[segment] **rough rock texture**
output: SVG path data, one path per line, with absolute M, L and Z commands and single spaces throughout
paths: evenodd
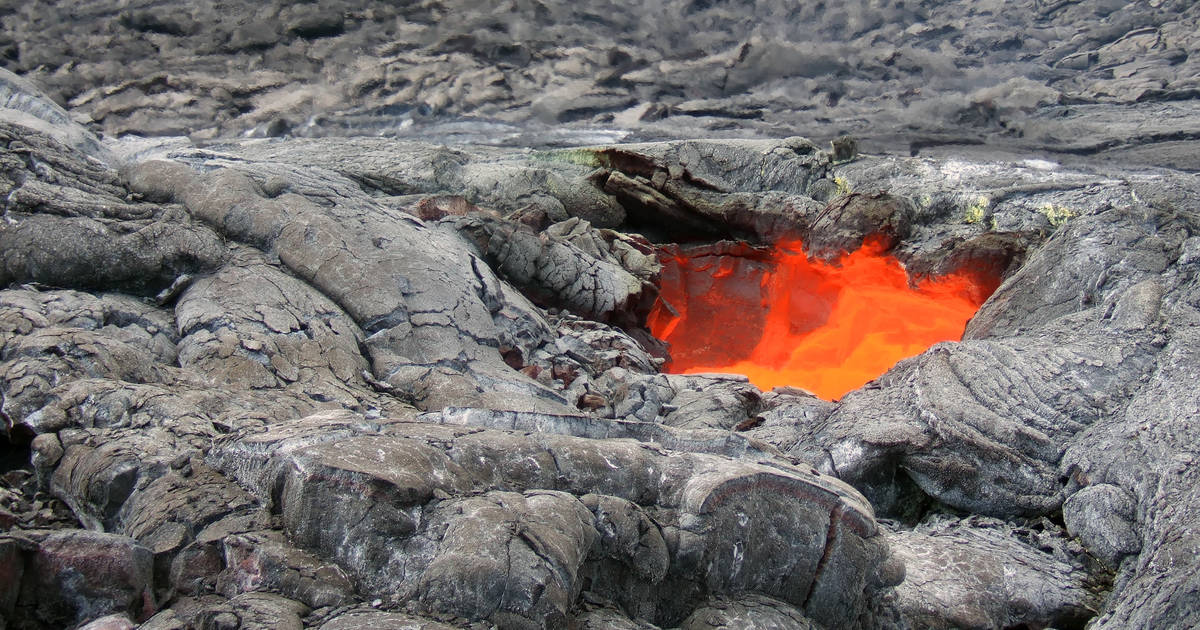
M 1096 614 L 1097 597 L 1081 566 L 1072 566 L 1070 546 L 1059 532 L 1011 526 L 981 517 L 973 517 L 965 521 L 933 519 L 910 530 L 895 531 L 889 539 L 906 566 L 905 580 L 896 590 L 897 605 L 912 626 L 925 628 L 1069 627 L 1081 625 Z
M 792 452 L 856 485 L 885 513 L 901 513 L 913 490 L 961 509 L 1001 516 L 1063 512 L 1065 519 L 1097 556 L 1112 564 L 1141 547 L 1140 561 L 1123 563 L 1098 627 L 1122 627 L 1132 623 L 1177 624 L 1198 614 L 1185 595 L 1194 572 L 1177 564 L 1169 572 L 1150 559 L 1190 540 L 1178 527 L 1192 486 L 1185 480 L 1190 449 L 1186 429 L 1168 420 L 1176 413 L 1190 413 L 1188 378 L 1196 364 L 1177 340 L 1188 339 L 1195 316 L 1193 258 L 1197 192 L 1194 179 L 1156 172 L 1147 180 L 1113 178 L 1093 183 L 1091 190 L 1107 189 L 1106 201 L 1088 208 L 1047 203 L 1036 208 L 1058 227 L 1005 282 L 970 323 L 964 343 L 940 345 L 901 364 L 874 383 L 845 397 L 828 415 L 808 425 Z M 1011 200 L 992 207 L 996 221 L 1011 220 Z M 1133 438 L 1153 426 L 1156 439 Z M 1150 579 L 1160 580 L 1152 590 L 1139 590 Z
M 72 118 L 86 110 L 109 131 L 176 132 L 205 117 L 222 125 L 197 134 L 225 134 L 263 123 L 278 136 L 308 99 L 271 66 L 305 59 L 294 76 L 354 67 L 371 76 L 352 98 L 391 99 L 393 122 L 408 97 L 445 111 L 561 121 L 639 106 L 625 96 L 666 99 L 660 127 L 712 117 L 706 98 L 759 100 L 834 73 L 847 74 L 837 97 L 861 97 L 872 72 L 897 66 L 892 87 L 911 86 L 914 63 L 947 82 L 984 85 L 984 93 L 952 110 L 1004 137 L 1063 105 L 1058 94 L 1109 89 L 1106 108 L 1144 112 L 1186 109 L 1186 51 L 1194 8 L 1169 2 L 1040 4 L 1032 14 L 1005 8 L 1004 19 L 1040 19 L 1052 32 L 1013 41 L 979 23 L 995 5 L 980 0 L 957 25 L 944 25 L 943 5 L 882 7 L 879 14 L 924 20 L 909 27 L 832 8 L 813 23 L 855 40 L 888 33 L 894 41 L 875 66 L 787 31 L 788 19 L 742 34 L 747 18 L 778 15 L 770 1 L 738 14 L 722 3 L 670 4 L 706 27 L 659 37 L 692 52 L 648 59 L 606 46 L 612 91 L 576 90 L 571 104 L 539 72 L 592 75 L 583 30 L 555 33 L 581 50 L 495 45 L 520 23 L 430 2 L 405 9 L 263 5 L 252 18 L 200 2 L 176 13 L 157 6 L 90 4 L 75 9 L 77 31 L 55 30 L 41 4 L 6 9 L 0 55 L 74 104 L 70 115 L 18 77 L 0 75 L 0 186 L 5 200 L 0 247 L 0 611 L 9 627 L 280 628 L 879 628 L 1047 626 L 1188 627 L 1200 624 L 1195 448 L 1200 370 L 1200 184 L 1179 171 L 1061 163 L 991 152 L 988 160 L 856 155 L 851 139 L 825 151 L 803 138 L 676 141 L 538 151 L 373 138 L 100 140 Z M 794 236 L 828 255 L 881 231 L 915 277 L 968 266 L 1001 283 L 957 343 L 940 344 L 838 401 L 820 401 L 790 387 L 762 393 L 736 375 L 661 375 L 667 350 L 640 327 L 665 256 L 694 239 L 715 259 L 753 265 L 763 243 Z M 1013 72 L 1040 65 L 1079 69 L 986 92 L 999 76 L 968 65 L 982 47 L 1000 50 Z M 462 73 L 456 97 L 438 101 L 437 74 L 470 65 L 480 49 L 499 79 Z M 154 56 L 171 69 L 113 88 L 127 58 Z M 1108 150 L 1044 139 L 1084 121 L 1069 112 L 1028 141 L 1083 153 Z M 787 130 L 765 108 L 741 110 L 749 129 Z M 107 60 L 60 63 L 82 37 Z M 469 37 L 441 38 L 434 24 L 479 20 Z M 593 6 L 599 30 L 619 28 L 630 16 Z M 537 101 L 505 110 L 520 90 L 538 91 Z M 560 11 L 559 4 L 517 5 L 517 14 Z M 380 44 L 351 61 L 346 43 Z M 1190 147 L 1186 130 L 1153 141 Z M 488 102 L 481 85 L 514 92 Z M 1106 30 L 1087 14 L 1103 4 Z M 1069 46 L 1053 33 L 1078 29 Z
M 2 540 L 19 551 L 8 554 L 7 571 L 16 571 L 20 574 L 15 583 L 6 579 L 3 587 L 9 601 L 4 603 L 6 615 L 14 619 L 30 617 L 47 626 L 70 626 L 118 611 L 142 620 L 153 611 L 154 597 L 152 591 L 152 553 L 129 537 L 85 530 L 63 530 L 59 531 L 29 530 Z M 10 591 L 16 585 L 15 599 Z
M 640 139 L 805 135 L 827 141 L 851 132 L 867 146 L 903 153 L 959 151 L 981 144 L 1200 169 L 1189 142 L 1196 139 L 1200 8 L 1188 0 L 1018 0 L 854 1 L 797 5 L 785 0 L 658 0 L 636 3 L 608 0 L 581 5 L 561 0 L 512 0 L 484 8 L 468 0 L 442 0 L 386 7 L 363 0 L 328 0 L 318 3 L 190 2 L 179 6 L 147 0 L 89 2 L 87 7 L 41 0 L 6 8 L 0 38 L 0 63 L 46 86 L 55 100 L 111 135 L 192 135 L 203 138 L 255 135 L 397 135 L 513 145 L 578 144 Z
M 624 246 L 620 253 L 640 258 L 633 262 L 642 273 L 636 276 L 624 267 L 600 234 L 596 234 L 587 223 L 572 218 L 576 225 L 554 224 L 540 234 L 517 224 L 476 216 L 453 221 L 454 228 L 479 246 L 480 255 L 508 281 L 543 304 L 565 308 L 597 321 L 614 320 L 633 326 L 644 320 L 657 293 L 650 281 L 655 279 L 658 265 L 650 255 L 648 242 L 637 250 L 623 241 L 615 241 Z
M 758 591 L 789 600 L 826 624 L 839 625 L 863 605 L 861 588 L 880 588 L 896 581 L 867 506 L 846 486 L 803 471 L 732 460 L 726 456 L 664 451 L 657 440 L 603 439 L 605 420 L 581 418 L 591 439 L 575 437 L 568 418 L 511 413 L 512 429 L 524 429 L 526 421 L 543 423 L 531 434 L 475 428 L 497 423 L 496 411 L 443 417 L 442 424 L 392 423 L 376 434 L 313 437 L 286 427 L 221 442 L 212 453 L 216 465 L 269 500 L 292 540 L 346 566 L 367 595 L 397 601 L 416 600 L 429 607 L 518 627 L 560 626 L 580 588 L 611 598 L 650 621 L 675 624 L 696 600 L 710 593 Z
M 676 390 L 635 338 L 591 319 L 621 316 L 632 326 L 652 293 L 657 264 L 648 241 L 595 229 L 578 218 L 526 233 L 552 251 L 535 273 L 519 275 L 510 255 L 488 251 L 487 239 L 510 241 L 518 224 L 477 211 L 430 225 L 368 194 L 345 175 L 359 167 L 320 168 L 277 156 L 269 161 L 196 151 L 112 167 L 41 134 L 8 173 L 11 181 L 69 182 L 74 190 L 125 199 L 131 210 L 102 214 L 104 229 L 120 234 L 149 218 L 205 236 L 181 266 L 168 256 L 139 260 L 135 282 L 109 274 L 112 250 L 71 247 L 34 265 L 12 256 L 6 269 L 16 286 L 3 292 L 3 403 L 6 445 L 31 448 L 38 481 L 87 525 L 136 548 L 140 608 L 120 597 L 48 583 L 37 561 L 14 577 L 19 596 L 4 605 L 24 624 L 83 623 L 119 609 L 150 627 L 297 627 L 310 612 L 376 598 L 390 606 L 415 605 L 417 614 L 448 614 L 514 628 L 568 626 L 582 594 L 612 600 L 647 622 L 674 626 L 710 597 L 744 591 L 765 593 L 832 627 L 853 626 L 901 575 L 864 499 L 843 483 L 787 461 L 771 446 L 729 433 L 728 427 L 683 420 L 705 414 L 704 405 L 678 410 L 679 422 L 657 423 Z M 10 206 L 4 233 L 59 240 L 77 226 L 72 198 L 48 196 L 42 202 Z M 582 292 L 565 271 L 570 259 L 605 270 Z M 769 145 L 714 147 L 711 156 L 769 155 Z M 549 315 L 519 291 L 578 313 Z M 503 157 L 513 168 L 534 169 L 536 156 Z M 597 182 L 583 181 L 593 196 L 618 204 Z M 54 548 L 52 535 L 29 551 L 36 560 Z M 18 238 L 5 252 L 42 252 Z M 41 162 L 53 162 L 72 177 L 38 171 Z M 351 623 L 347 616 L 324 612 L 322 624 Z M 38 598 L 23 595 L 32 583 L 49 592 Z M 496 163 L 485 154 L 476 166 L 484 171 Z M 167 230 L 156 249 L 177 242 Z
M 680 626 L 680 630 L 718 630 L 724 628 L 743 628 L 747 630 L 815 630 L 819 627 L 787 604 L 764 596 L 751 595 L 734 600 L 719 600 L 710 602 L 694 611 Z
M 320 626 L 321 630 L 448 630 L 452 628 L 462 626 L 453 626 L 412 615 L 367 609 L 349 611 L 341 614 Z
M 1063 513 L 1068 531 L 1079 538 L 1091 552 L 1112 566 L 1117 566 L 1123 557 L 1139 551 L 1142 543 L 1139 534 L 1134 530 L 1135 506 L 1132 497 L 1118 486 L 1107 484 L 1094 484 L 1086 487 L 1075 493 L 1064 502 Z

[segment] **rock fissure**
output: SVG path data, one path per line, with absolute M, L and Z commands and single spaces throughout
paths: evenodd
M 807 607 L 816 590 L 826 564 L 829 560 L 838 535 L 838 526 L 843 506 L 835 505 L 829 513 L 829 526 L 825 534 L 823 548 L 812 578 L 812 582 L 808 592 L 804 596 L 801 608 Z

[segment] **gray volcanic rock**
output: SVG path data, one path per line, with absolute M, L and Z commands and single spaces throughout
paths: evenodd
M 114 614 L 99 618 L 81 626 L 80 630 L 133 630 L 137 627 L 125 614 Z
M 353 585 L 343 570 L 335 564 L 326 562 L 289 544 L 274 530 L 226 536 L 223 541 L 227 569 L 218 576 L 217 591 L 232 596 L 246 592 L 273 591 L 298 601 L 312 608 L 339 606 L 354 602 L 356 598 Z
M 906 154 L 986 144 L 1196 170 L 1197 164 L 1186 143 L 1196 138 L 1195 113 L 1200 74 L 1196 61 L 1198 8 L 1188 0 L 1143 1 L 937 0 L 796 5 L 782 0 L 668 0 L 590 3 L 512 0 L 486 8 L 465 0 L 440 0 L 395 8 L 357 0 L 335 0 L 314 4 L 193 1 L 182 5 L 100 0 L 83 7 L 41 0 L 7 9 L 0 39 L 0 63 L 46 87 L 57 102 L 110 135 L 276 136 L 391 135 L 513 145 L 563 145 L 645 139 L 803 135 L 826 141 L 851 132 L 868 148 Z
M 327 211 L 319 204 L 294 192 L 268 199 L 252 179 L 231 170 L 220 170 L 208 175 L 181 179 L 177 188 L 156 191 L 150 183 L 146 191 L 181 199 L 190 210 L 231 238 L 240 239 L 276 256 L 290 271 L 332 297 L 363 329 L 375 376 L 425 404 L 435 405 L 452 395 L 459 399 L 473 389 L 481 401 L 501 396 L 507 404 L 555 410 L 561 398 L 510 370 L 499 357 L 499 326 L 520 326 L 520 320 L 538 317 L 525 311 L 521 300 L 508 305 L 500 285 L 487 267 L 445 234 L 429 229 L 409 215 L 393 212 L 362 195 L 342 200 Z M 459 375 L 464 368 L 490 384 L 487 391 Z M 396 283 L 372 283 L 372 277 L 398 277 Z M 313 172 L 315 177 L 338 177 L 328 173 Z M 175 165 L 180 178 L 186 167 Z M 175 179 L 156 180 L 160 186 Z M 430 239 L 438 246 L 423 246 Z
M 932 520 L 911 530 L 896 531 L 889 539 L 906 566 L 905 581 L 896 588 L 897 604 L 904 618 L 914 628 L 984 628 L 1026 626 L 1062 627 L 1081 623 L 1095 615 L 1097 600 L 1081 566 L 1073 566 L 1062 539 L 1049 532 L 1037 537 L 1037 532 L 1015 528 L 978 516 L 966 521 Z
M 163 290 L 151 305 L 117 295 L 29 287 L 4 292 L 4 410 L 9 444 L 38 439 L 39 466 L 48 486 L 85 524 L 139 540 L 163 601 L 173 604 L 148 623 L 293 627 L 310 606 L 334 606 L 372 596 L 512 627 L 563 627 L 584 590 L 640 611 L 638 616 L 671 625 L 712 594 L 764 591 L 833 626 L 852 625 L 876 594 L 899 580 L 868 505 L 850 487 L 781 460 L 772 448 L 720 431 L 657 425 L 663 399 L 676 394 L 638 342 L 614 329 L 561 316 L 556 324 L 492 271 L 450 225 L 434 228 L 378 202 L 332 170 L 275 161 L 259 169 L 245 159 L 186 151 L 172 160 L 125 165 L 122 180 L 106 167 L 81 170 L 79 190 L 128 183 L 135 204 L 194 227 L 230 240 Z M 647 291 L 656 269 L 648 243 L 575 223 L 548 228 L 549 241 L 628 277 L 637 291 Z M 15 224 L 49 236 L 73 219 L 51 200 L 10 210 Z M 571 412 L 577 400 L 563 396 L 575 382 L 608 388 L 614 421 Z M 118 278 L 82 275 L 81 287 L 142 291 Z M 69 149 L 47 138 L 36 151 L 71 166 Z M 554 376 L 547 385 L 518 370 L 525 357 Z M 416 424 L 397 394 L 435 411 Z M 139 213 L 103 217 L 117 230 L 142 220 Z M 448 402 L 491 405 L 466 413 L 443 409 Z M 517 453 L 527 453 L 534 467 L 500 465 Z M 612 477 L 612 457 L 623 461 L 630 478 Z M 616 389 L 621 383 L 643 383 L 637 398 Z M 631 400 L 645 420 L 623 420 Z M 611 275 L 597 278 L 596 288 L 615 290 Z M 102 257 L 91 266 L 102 273 L 109 262 Z M 605 308 L 628 310 L 626 299 Z
M 33 547 L 9 558 L 12 568 L 24 565 L 17 596 L 4 607 L 15 618 L 32 615 L 44 624 L 63 627 L 80 623 L 117 611 L 141 619 L 153 611 L 154 601 L 153 595 L 152 556 L 150 551 L 129 537 L 99 532 L 75 530 L 50 532 L 33 530 L 21 533 L 23 543 Z M 5 591 L 16 584 L 4 583 Z
M 1135 518 L 1135 507 L 1132 497 L 1119 487 L 1108 484 L 1090 485 L 1071 495 L 1063 504 L 1063 516 L 1068 532 L 1078 537 L 1091 552 L 1112 566 L 1117 566 L 1123 557 L 1141 550 L 1141 540 L 1133 525 Z
M 69 142 L 81 130 L 27 87 L 10 81 L 17 110 L 42 122 L 0 121 L 0 184 L 8 201 L 0 231 L 0 454 L 3 462 L 0 609 L 16 628 L 78 626 L 118 612 L 151 628 L 738 627 L 906 628 L 1094 623 L 1096 628 L 1196 626 L 1195 443 L 1200 188 L 1191 174 L 1034 160 L 855 156 L 845 141 L 830 154 L 803 139 L 675 142 L 535 151 L 369 139 L 229 140 L 203 147 L 182 141 L 111 140 L 107 156 Z M 680 250 L 654 241 L 798 238 L 829 255 L 881 230 L 915 278 L 967 267 L 1002 283 L 968 326 L 964 342 L 940 344 L 837 401 L 820 401 L 790 387 L 762 393 L 737 376 L 659 374 L 666 349 L 641 328 L 659 269 L 656 257 Z M 436 51 L 449 70 L 461 57 L 546 63 L 547 49 L 503 48 L 485 19 L 467 38 L 433 38 L 434 22 L 478 19 L 477 11 L 448 16 L 437 3 L 403 9 L 273 8 L 240 23 L 202 3 L 182 14 L 133 5 L 114 22 L 104 3 L 78 9 L 83 21 L 145 34 L 87 73 L 62 69 L 54 89 L 108 77 L 122 57 L 193 36 L 214 59 L 296 60 L 301 49 L 337 65 L 345 41 L 369 41 L 365 22 L 389 22 L 412 45 L 367 53 L 362 71 L 385 76 L 365 89 L 451 90 L 373 60 Z M 710 30 L 695 36 L 687 59 L 604 53 L 626 82 L 668 86 L 693 102 L 807 75 L 859 72 L 831 49 L 783 42 L 764 31 L 731 49 Z M 997 47 L 1018 66 L 1028 44 L 976 26 L 988 2 L 977 2 L 955 38 L 832 9 L 821 17 L 841 32 Z M 106 126 L 151 120 L 141 98 L 172 108 L 172 76 L 74 98 L 108 108 Z M 1082 29 L 1078 47 L 1054 60 L 1091 67 L 1091 50 L 1118 60 L 1143 34 L 1113 6 L 1107 33 Z M 1018 82 L 974 112 L 989 121 L 1043 100 L 1039 86 Z M 254 98 L 258 91 L 210 83 L 199 65 L 184 86 L 208 85 L 211 101 Z M 1191 9 L 1147 12 L 1164 41 L 1189 41 L 1175 26 Z M 716 30 L 745 22 L 718 2 L 688 7 Z M 63 47 L 32 48 L 30 38 L 18 46 L 18 61 L 47 71 Z M 556 121 L 582 114 L 545 89 L 537 114 Z M 755 257 L 755 245 L 700 245 L 714 256 Z M 603 110 L 622 100 L 601 85 L 580 107 Z M 893 49 L 891 65 L 951 55 Z M 11 12 L 8 30 L 45 18 L 29 7 Z M 1085 23 L 1082 12 L 1062 4 L 1037 13 Z M 176 107 L 199 118 L 212 103 L 199 98 Z M 946 507 L 974 514 L 954 519 L 929 516 Z M 1114 71 L 1108 90 L 1136 88 Z M 64 504 L 88 532 L 54 514 Z M 618 27 L 629 17 L 614 10 L 601 26 Z M 683 110 L 702 118 L 710 104 L 691 102 Z M 106 558 L 122 570 L 104 574 L 93 559 Z M 485 78 L 464 75 L 460 95 Z M 570 74 L 573 54 L 553 57 Z
M 664 414 L 662 421 L 664 425 L 690 429 L 702 428 L 728 430 L 741 426 L 756 414 L 760 405 L 761 392 L 744 379 L 723 377 L 718 375 L 670 375 L 667 382 L 675 394 L 669 400 L 673 408 Z
M 585 630 L 658 630 L 658 627 L 640 620 L 632 620 L 622 612 L 610 607 L 587 610 L 576 616 L 575 620 L 579 627 Z
M 186 628 L 242 628 L 257 630 L 279 629 L 288 630 L 298 630 L 305 627 L 302 620 L 309 611 L 303 604 L 272 593 L 255 592 L 242 594 L 227 600 L 209 597 L 185 598 L 178 600 L 174 606 L 160 612 L 139 627 L 154 630 L 174 630 Z
M 401 613 L 380 611 L 368 608 L 361 610 L 352 610 L 338 615 L 320 626 L 320 630 L 450 630 L 459 626 L 445 624 L 413 615 Z
M 0 190 L 9 201 L 8 211 L 23 218 L 6 222 L 0 235 L 3 254 L 0 260 L 0 283 L 38 282 L 58 286 L 77 286 L 85 288 L 119 287 L 139 292 L 154 293 L 171 284 L 179 275 L 219 266 L 225 253 L 215 233 L 185 218 L 179 208 L 130 203 L 112 168 L 70 153 L 70 149 L 47 136 L 25 127 L 0 124 L 0 138 L 9 148 L 5 177 L 0 182 Z M 155 242 L 155 248 L 144 247 L 146 242 Z
M 938 345 L 925 354 L 903 362 L 867 388 L 847 395 L 830 415 L 808 426 L 792 452 L 856 485 L 885 513 L 901 511 L 913 485 L 932 498 L 968 510 L 1007 516 L 1071 511 L 1072 531 L 1088 532 L 1085 542 L 1110 563 L 1137 548 L 1137 541 L 1118 525 L 1132 513 L 1127 503 L 1112 514 L 1092 511 L 1086 494 L 1067 505 L 1063 502 L 1091 484 L 1109 484 L 1134 497 L 1138 532 L 1163 532 L 1164 540 L 1181 540 L 1173 533 L 1186 501 L 1181 498 L 1159 503 L 1163 490 L 1149 488 L 1143 478 L 1172 484 L 1171 496 L 1186 496 L 1184 432 L 1163 419 L 1181 395 L 1186 397 L 1195 362 L 1170 340 L 1188 336 L 1195 309 L 1188 302 L 1195 281 L 1188 270 L 1191 225 L 1195 220 L 1195 183 L 1189 178 L 1158 172 L 1149 180 L 1095 182 L 1113 204 L 1057 215 L 1054 204 L 1041 207 L 1061 225 L 1004 284 L 970 323 L 964 343 Z M 1175 593 L 1187 588 L 1193 572 L 1185 569 L 1168 578 L 1151 564 L 1124 562 L 1099 627 L 1121 627 L 1129 623 L 1176 624 L 1197 612 Z M 1148 422 L 1163 429 L 1163 439 L 1147 443 L 1154 455 L 1117 447 Z M 1159 580 L 1151 592 L 1162 595 L 1152 607 L 1140 602 L 1137 585 Z M 1147 541 L 1142 545 L 1143 563 L 1156 553 Z
M 112 156 L 96 136 L 74 121 L 70 114 L 44 96 L 41 89 L 28 80 L 5 69 L 0 69 L 0 118 L 6 124 L 11 123 L 52 136 L 59 142 L 101 161 L 111 160 Z
M 217 382 L 235 383 L 252 388 L 273 387 L 290 383 L 304 383 L 307 392 L 331 399 L 354 397 L 346 390 L 347 384 L 363 386 L 362 375 L 368 366 L 359 349 L 365 338 L 361 330 L 338 306 L 307 285 L 266 263 L 256 250 L 238 252 L 230 263 L 214 274 L 193 281 L 176 300 L 175 317 L 182 336 L 178 343 L 178 365 L 204 373 Z
M 819 626 L 806 618 L 795 609 L 783 602 L 757 595 L 749 595 L 735 600 L 718 599 L 699 608 L 680 626 L 680 630 L 717 630 L 723 628 L 743 628 L 747 630 L 817 630 Z
M 716 456 L 664 452 L 652 442 L 576 438 L 542 426 L 531 436 L 470 428 L 486 422 L 492 412 L 482 412 L 462 425 L 390 424 L 381 435 L 313 440 L 301 434 L 272 444 L 225 441 L 213 452 L 219 466 L 273 501 L 288 534 L 301 545 L 338 560 L 370 595 L 403 602 L 411 599 L 470 618 L 490 618 L 500 625 L 520 627 L 529 620 L 539 627 L 560 625 L 583 582 L 594 592 L 641 611 L 638 615 L 668 623 L 678 620 L 691 599 L 713 592 L 763 591 L 791 601 L 827 624 L 838 625 L 862 605 L 861 592 L 893 583 L 898 577 L 882 571 L 888 560 L 866 506 L 846 487 L 816 475 Z M 769 542 L 793 540 L 790 547 Z
M 543 304 L 560 307 L 597 321 L 620 319 L 633 326 L 644 320 L 657 293 L 650 281 L 657 276 L 658 263 L 648 256 L 648 243 L 641 253 L 623 242 L 626 261 L 632 253 L 642 278 L 623 267 L 608 245 L 602 254 L 596 243 L 607 245 L 600 236 L 594 235 L 589 225 L 576 219 L 575 234 L 571 234 L 571 228 L 556 224 L 539 234 L 518 224 L 480 216 L 451 220 L 450 225 L 479 248 L 479 254 L 509 282 Z M 574 243 L 581 241 L 591 246 L 588 252 Z M 557 235 L 564 233 L 573 236 L 573 242 Z

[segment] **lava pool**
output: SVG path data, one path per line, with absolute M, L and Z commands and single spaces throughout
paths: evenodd
M 919 354 L 937 342 L 960 340 L 967 322 L 996 288 L 999 280 L 966 270 L 913 283 L 899 261 L 888 253 L 882 240 L 868 238 L 861 248 L 831 263 L 809 259 L 800 242 L 783 242 L 768 250 L 735 245 L 664 256 L 660 296 L 646 321 L 653 335 L 669 344 L 671 357 L 663 370 L 673 373 L 741 373 L 763 391 L 782 385 L 803 388 L 826 400 L 834 400 L 880 376 L 900 360 Z

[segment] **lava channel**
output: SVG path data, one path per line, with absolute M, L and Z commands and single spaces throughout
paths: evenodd
M 911 284 L 902 264 L 887 253 L 883 240 L 868 238 L 861 248 L 831 263 L 808 259 L 800 242 L 784 242 L 767 254 L 719 254 L 678 255 L 665 258 L 660 295 L 647 320 L 651 333 L 670 345 L 671 359 L 663 368 L 670 373 L 739 373 L 763 390 L 785 385 L 803 388 L 826 400 L 834 400 L 883 374 L 900 360 L 913 356 L 942 341 L 960 340 L 967 322 L 999 284 L 999 278 L 967 270 Z

